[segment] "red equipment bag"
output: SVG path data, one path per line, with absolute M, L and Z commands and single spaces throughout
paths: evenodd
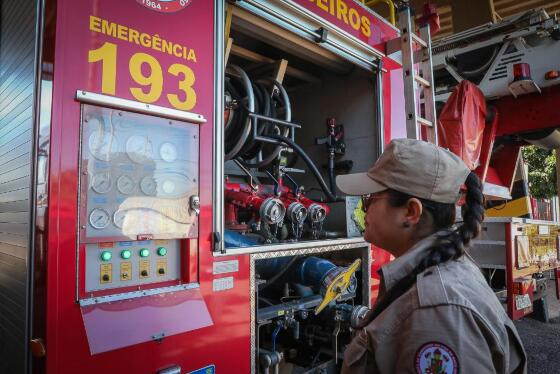
M 438 140 L 441 147 L 447 148 L 461 158 L 471 170 L 474 170 L 479 164 L 486 114 L 486 105 L 484 95 L 475 84 L 464 79 L 454 90 L 441 112 L 438 119 Z

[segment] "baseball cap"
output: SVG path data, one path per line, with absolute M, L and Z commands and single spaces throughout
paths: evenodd
M 470 172 L 465 163 L 456 155 L 445 149 L 424 141 L 411 139 L 394 139 L 388 145 L 382 154 L 372 167 L 365 173 L 359 173 L 337 176 L 336 183 L 339 189 L 347 195 L 364 195 L 379 192 L 387 189 L 391 189 L 417 197 L 442 203 L 454 203 L 458 200 L 460 189 Z

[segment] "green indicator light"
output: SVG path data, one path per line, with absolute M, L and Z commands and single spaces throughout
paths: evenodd
M 167 249 L 164 247 L 159 247 L 157 250 L 157 254 L 160 256 L 165 256 L 167 253 Z
M 149 249 L 146 248 L 142 248 L 139 253 L 140 257 L 145 257 L 149 256 Z
M 129 250 L 125 250 L 121 251 L 121 255 L 120 253 L 122 259 L 129 259 L 131 256 L 131 251 Z
M 101 254 L 101 260 L 103 261 L 107 261 L 111 260 L 112 256 L 112 253 L 109 251 L 103 251 Z

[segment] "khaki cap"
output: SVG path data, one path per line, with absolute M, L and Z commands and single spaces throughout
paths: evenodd
M 391 189 L 420 198 L 442 203 L 455 203 L 459 197 L 460 187 L 465 181 L 470 172 L 466 165 L 459 157 L 447 150 L 427 142 L 411 139 L 393 139 L 374 165 L 365 173 L 359 173 L 337 176 L 336 182 L 339 189 L 347 195 L 364 195 L 379 192 L 387 189 Z

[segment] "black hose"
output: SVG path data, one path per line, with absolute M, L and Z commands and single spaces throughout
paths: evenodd
M 273 90 L 275 86 L 281 94 L 277 97 L 273 97 L 272 101 L 277 100 L 283 104 L 285 109 L 284 121 L 291 122 L 291 106 L 288 94 L 283 86 L 278 81 L 270 79 L 269 81 L 273 84 Z M 279 145 L 271 149 L 271 152 L 264 156 L 262 161 L 255 163 L 250 163 L 244 160 L 240 160 L 245 167 L 258 169 L 266 166 L 275 160 L 280 153 L 283 147 Z M 271 118 L 277 118 L 275 105 L 271 103 Z M 288 136 L 290 131 L 288 127 L 286 127 L 281 135 Z M 263 146 L 263 153 L 271 147 L 268 145 Z M 274 134 L 276 126 L 271 126 L 271 135 Z
M 272 284 L 288 271 L 292 266 L 301 256 L 293 256 L 287 264 L 276 274 L 272 277 L 268 279 L 265 283 L 259 286 L 259 291 L 261 291 L 266 288 Z
M 328 198 L 330 202 L 344 201 L 343 197 L 337 197 L 329 188 L 325 182 L 321 174 L 314 163 L 301 147 L 294 142 L 290 139 L 286 137 L 278 135 L 271 135 L 270 138 L 278 140 L 283 142 L 290 146 L 305 162 L 309 168 L 313 173 L 323 191 Z

